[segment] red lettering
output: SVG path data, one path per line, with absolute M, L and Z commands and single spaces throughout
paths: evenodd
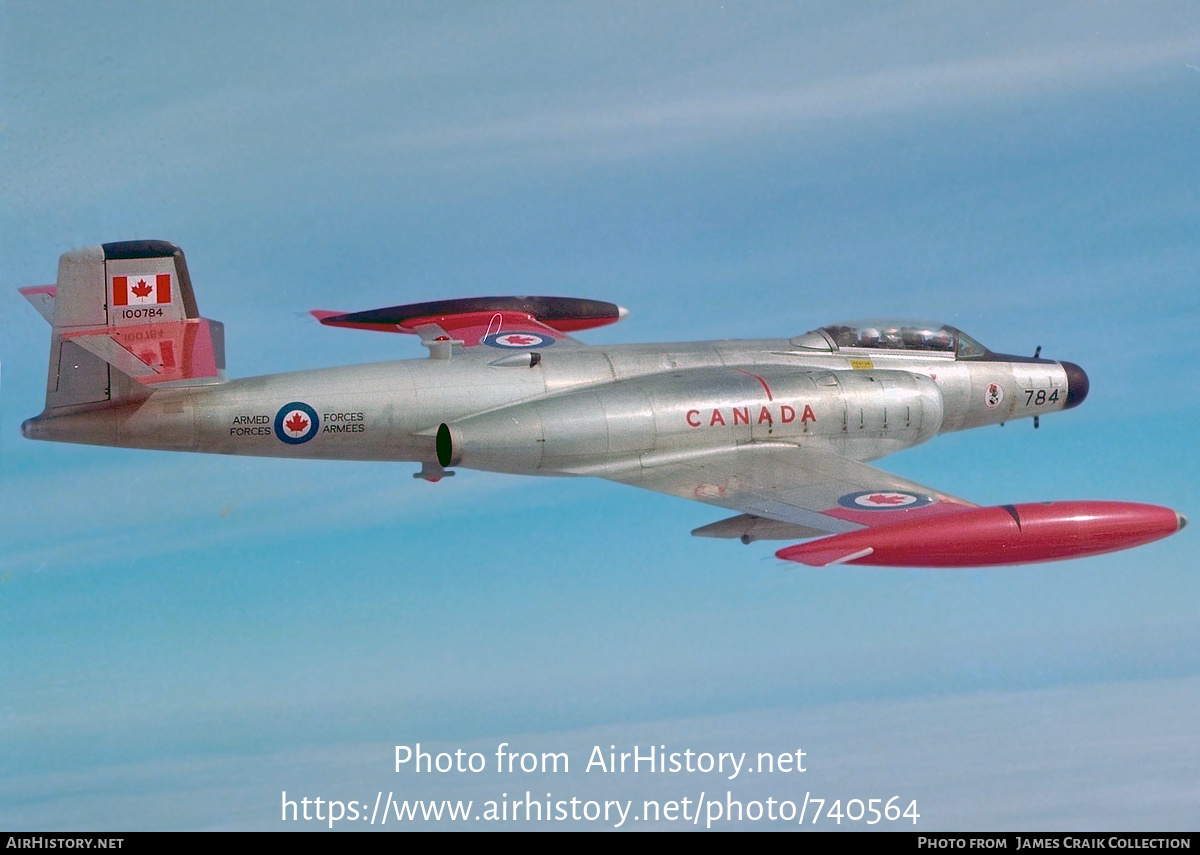
M 772 416 L 766 407 L 761 407 L 758 419 L 758 424 L 765 422 L 769 424 L 773 424 Z
M 717 424 L 726 425 L 725 421 L 719 410 L 714 408 L 710 420 L 710 427 Z
M 733 422 L 735 426 L 740 423 L 746 424 L 750 424 L 749 417 L 748 407 L 741 408 L 735 408 L 732 410 Z
M 806 423 L 810 421 L 816 422 L 815 414 L 810 405 L 806 404 L 803 411 L 802 419 L 802 423 Z
M 785 424 L 791 423 L 796 418 L 796 412 L 794 408 L 785 404 L 780 404 L 781 422 Z
M 693 427 L 698 427 L 702 425 L 699 419 L 699 410 L 690 410 L 686 412 L 685 418 L 688 424 Z

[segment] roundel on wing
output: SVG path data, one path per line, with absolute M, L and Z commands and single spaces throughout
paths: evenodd
M 279 409 L 274 421 L 274 431 L 278 439 L 287 444 L 300 444 L 306 442 L 316 435 L 319 429 L 319 418 L 315 410 L 307 404 L 302 402 L 290 402 Z
M 920 507 L 934 503 L 936 500 L 930 496 L 903 491 L 877 490 L 852 493 L 841 497 L 837 502 L 843 507 L 858 510 L 894 510 Z
M 537 332 L 502 332 L 485 336 L 482 340 L 484 344 L 500 348 L 512 348 L 519 349 L 543 347 L 553 344 L 555 340 L 552 336 Z

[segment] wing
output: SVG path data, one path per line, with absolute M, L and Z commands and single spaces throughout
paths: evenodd
M 628 313 L 615 304 L 595 300 L 561 297 L 510 297 L 465 298 L 404 305 L 352 313 L 341 313 L 314 309 L 313 314 L 322 324 L 379 331 L 418 334 L 433 356 L 447 357 L 453 346 L 472 347 L 484 345 L 512 352 L 530 352 L 553 345 L 582 346 L 565 333 L 616 323 Z
M 779 443 L 750 445 L 721 451 L 655 459 L 644 456 L 639 467 L 603 475 L 611 479 L 743 512 L 738 516 L 694 530 L 695 535 L 765 539 L 818 538 L 777 550 L 777 558 L 813 566 L 844 564 L 911 567 L 976 567 L 1033 563 L 1116 551 L 1160 539 L 1180 530 L 1187 520 L 1169 508 L 1125 502 L 1063 501 L 980 507 L 829 452 Z
M 737 516 L 697 529 L 692 533 L 701 536 L 741 538 L 745 542 L 762 539 L 797 539 L 849 532 L 977 507 L 973 504 L 830 452 L 787 444 L 762 443 L 693 455 L 659 459 L 643 458 L 639 470 L 605 474 L 612 480 L 742 512 Z

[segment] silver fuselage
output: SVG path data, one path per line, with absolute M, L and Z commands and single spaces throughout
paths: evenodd
M 1068 376 L 1061 363 L 1046 360 L 956 359 L 953 354 L 844 350 L 817 354 L 780 339 L 665 344 L 546 348 L 535 366 L 460 349 L 448 358 L 429 358 L 269 375 L 204 386 L 159 390 L 108 407 L 61 408 L 26 421 L 22 431 L 31 438 L 124 447 L 272 457 L 410 461 L 437 467 L 442 432 L 441 464 L 520 474 L 602 474 L 660 456 L 767 441 L 818 447 L 864 462 L 922 443 L 937 434 L 1053 412 L 1066 407 Z M 300 441 L 282 439 L 278 421 L 293 402 L 318 416 L 317 429 Z

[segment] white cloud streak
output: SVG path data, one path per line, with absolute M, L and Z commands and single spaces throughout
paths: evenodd
M 245 77 L 195 93 L 157 93 L 61 129 L 32 125 L 38 114 L 22 110 L 21 98 L 10 99 L 11 168 L 0 179 L 0 190 L 13 202 L 35 208 L 111 194 L 165 175 L 185 185 L 210 181 L 233 163 L 269 164 L 278 181 L 326 160 L 368 163 L 379 174 L 411 170 L 422 161 L 445 168 L 460 152 L 475 171 L 496 163 L 539 168 L 548 160 L 579 162 L 643 157 L 704 145 L 803 132 L 811 124 L 830 134 L 837 124 L 884 116 L 920 118 L 943 111 L 1017 98 L 1045 98 L 1089 87 L 1129 86 L 1133 77 L 1153 69 L 1179 69 L 1181 85 L 1195 85 L 1187 65 L 1200 59 L 1200 34 L 1112 44 L 991 46 L 968 58 L 947 58 L 943 48 L 920 60 L 894 56 L 894 45 L 862 43 L 863 59 L 829 64 L 831 50 L 798 38 L 794 58 L 765 75 L 751 45 L 742 45 L 715 70 L 688 67 L 692 58 L 666 59 L 667 68 L 636 66 L 619 80 L 598 79 L 596 71 L 548 88 L 534 67 L 513 69 L 511 86 L 481 92 L 439 66 L 413 68 L 413 58 L 401 52 L 383 64 L 377 55 L 322 77 L 250 66 Z M 518 56 L 538 36 L 535 31 L 485 50 Z M 775 57 L 788 54 L 778 42 L 771 46 Z
M 879 115 L 913 114 L 961 105 L 1032 95 L 1044 97 L 1133 75 L 1151 68 L 1175 65 L 1183 69 L 1186 58 L 1200 54 L 1200 38 L 1185 38 L 1152 43 L 934 63 L 822 79 L 771 91 L 731 91 L 638 99 L 622 94 L 599 107 L 510 117 L 478 123 L 451 124 L 422 131 L 400 131 L 355 145 L 365 149 L 376 147 L 418 151 L 458 146 L 485 149 L 508 145 L 526 145 L 535 150 L 552 144 L 608 141 L 626 154 L 663 147 L 666 141 L 718 139 L 779 131 L 784 127 L 820 121 L 843 121 Z M 582 147 L 583 157 L 598 152 L 596 148 Z

